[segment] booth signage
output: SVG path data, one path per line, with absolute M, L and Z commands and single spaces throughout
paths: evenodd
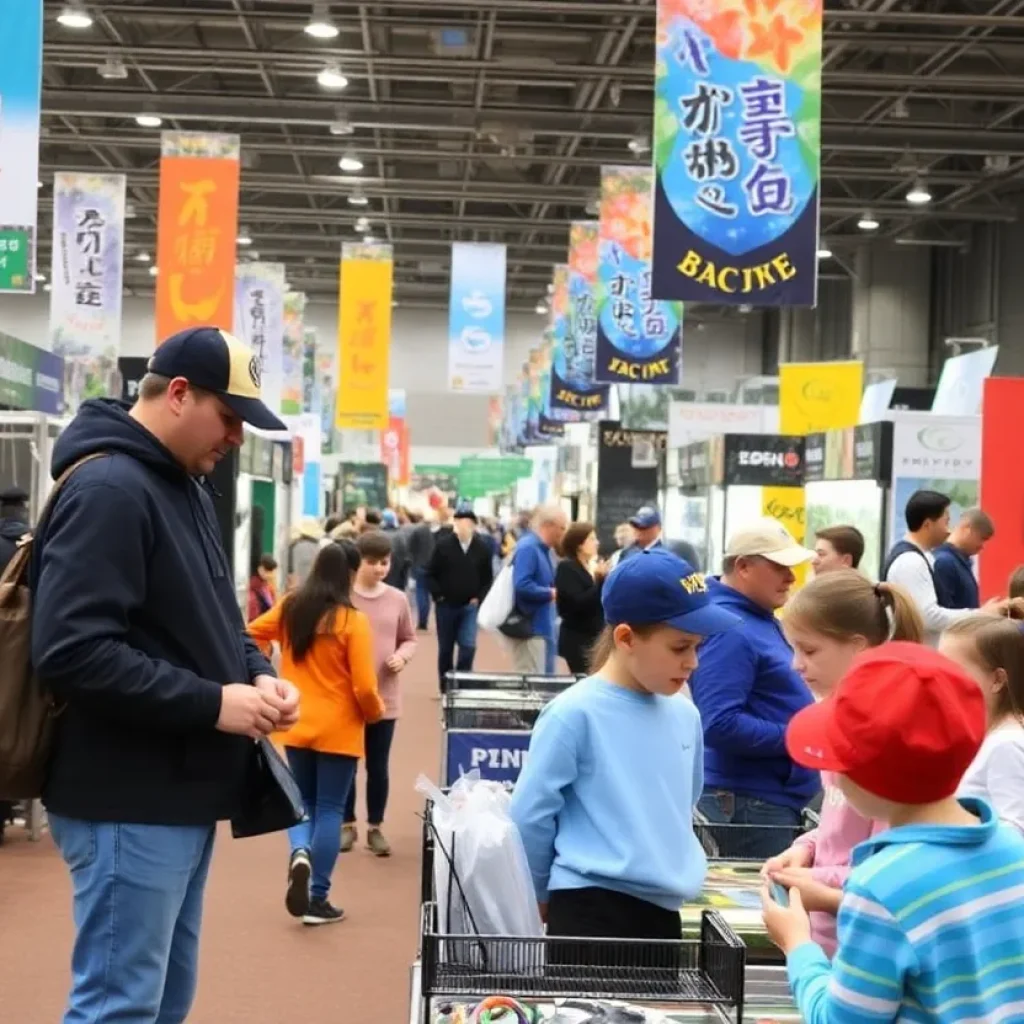
M 345 511 L 358 507 L 384 509 L 388 504 L 388 478 L 387 467 L 379 463 L 341 463 L 338 475 L 341 508 Z
M 805 463 L 804 478 L 805 483 L 815 482 L 825 480 L 825 461 L 826 435 L 821 433 L 807 435 L 805 442 L 804 463 Z
M 635 514 L 641 506 L 658 504 L 659 473 L 657 465 L 638 464 L 634 458 L 634 447 L 638 445 L 660 453 L 666 448 L 667 435 L 665 431 L 642 431 L 624 430 L 617 421 L 603 421 L 599 424 L 598 477 L 596 504 L 596 526 L 602 550 L 609 553 L 615 550 L 614 528 Z
M 892 475 L 893 426 L 889 421 L 859 425 L 853 429 L 854 448 L 853 453 L 854 480 L 874 480 L 887 485 Z
M 446 770 L 446 785 L 451 786 L 463 775 L 474 769 L 479 770 L 481 778 L 490 781 L 514 784 L 527 760 L 530 737 L 530 731 L 474 731 L 448 730 L 445 735 L 447 745 Z
M 60 356 L 39 348 L 0 331 L 0 404 L 15 409 L 57 414 L 62 413 L 64 406 L 64 359 Z
M 149 361 L 147 357 L 118 357 L 117 368 L 121 378 L 121 400 L 127 402 L 134 403 L 138 396 L 139 388 L 142 379 L 146 374 Z
M 725 440 L 725 485 L 782 486 L 802 486 L 804 462 L 804 437 L 773 435 L 726 435 Z

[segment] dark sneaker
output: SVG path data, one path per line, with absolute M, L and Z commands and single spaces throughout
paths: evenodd
M 326 898 L 313 898 L 309 904 L 308 911 L 303 917 L 303 925 L 314 926 L 339 922 L 344 919 L 345 914 L 343 910 L 335 907 Z
M 389 843 L 379 828 L 375 827 L 368 830 L 367 839 L 367 845 L 369 849 L 375 856 L 382 857 L 389 857 L 391 854 L 391 848 Z
M 308 852 L 304 849 L 297 849 L 292 855 L 289 863 L 288 878 L 288 885 L 286 895 L 286 907 L 290 915 L 297 918 L 305 917 L 310 908 L 310 894 L 309 890 L 311 875 L 311 864 Z
M 358 838 L 358 832 L 357 827 L 353 824 L 346 824 L 342 826 L 340 852 L 345 853 L 350 852 L 353 848 Z

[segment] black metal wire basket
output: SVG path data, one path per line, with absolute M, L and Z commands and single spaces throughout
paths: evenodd
M 497 993 L 530 999 L 585 998 L 646 1002 L 669 1006 L 699 1005 L 734 1010 L 736 1022 L 742 1022 L 746 947 L 717 912 L 709 909 L 702 913 L 699 937 L 670 940 L 445 935 L 439 932 L 436 904 L 423 904 L 420 946 L 424 1019 L 429 1019 L 431 1000 L 446 997 L 481 997 Z

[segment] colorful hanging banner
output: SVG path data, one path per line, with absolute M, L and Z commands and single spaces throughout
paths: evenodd
M 0 64 L 0 292 L 34 293 L 37 251 L 37 223 L 43 22 L 43 0 L 9 0 L 0 5 L 0 28 L 4 44 L 4 56 Z
M 834 361 L 830 362 L 784 363 L 779 366 L 779 388 L 780 430 L 783 435 L 815 433 L 833 429 L 854 426 L 858 423 L 863 386 L 863 364 L 859 361 Z
M 449 319 L 449 389 L 458 392 L 494 393 L 501 390 L 504 353 L 506 276 L 506 246 L 498 244 L 456 243 L 452 247 Z
M 658 0 L 653 162 L 655 168 L 653 294 L 662 299 L 771 306 L 814 305 L 816 300 L 819 203 L 822 45 L 822 0 L 718 0 L 714 3 Z
M 305 335 L 304 316 L 307 298 L 304 292 L 286 292 L 284 299 L 283 315 L 284 321 L 282 344 L 282 371 L 281 412 L 285 415 L 299 415 L 303 410 L 304 356 Z
M 393 261 L 392 246 L 343 243 L 341 256 L 338 355 L 339 378 L 335 422 L 339 429 L 386 429 L 388 422 L 388 390 L 391 320 Z
M 679 385 L 681 372 L 682 304 L 653 299 L 651 289 L 651 233 L 653 170 L 643 167 L 604 167 L 602 173 L 599 237 L 599 276 L 597 292 L 597 352 L 594 377 L 601 382 Z
M 322 434 L 321 449 L 324 454 L 334 453 L 334 442 L 335 428 L 334 423 L 335 409 L 334 396 L 337 377 L 336 364 L 336 346 L 328 344 L 317 345 L 317 378 L 320 395 L 321 430 Z
M 302 384 L 302 396 L 303 412 L 313 414 L 319 417 L 321 413 L 321 394 L 318 384 L 317 374 L 318 364 L 318 340 L 315 328 L 305 326 L 303 339 Z
M 251 262 L 236 265 L 233 319 L 233 333 L 254 351 L 261 363 L 262 371 L 261 395 L 264 402 L 277 414 L 281 411 L 283 359 L 285 264 Z
M 406 392 L 401 389 L 390 389 L 388 395 L 388 406 L 389 420 L 387 428 L 380 432 L 380 446 L 381 462 L 387 467 L 389 483 L 393 486 L 404 487 L 410 483 L 410 436 L 408 426 Z
M 233 305 L 234 301 L 240 164 L 238 135 L 167 131 L 161 135 L 157 236 L 156 345 L 180 330 L 199 325 L 213 325 L 229 331 L 234 327 Z
M 77 359 L 103 359 L 115 364 L 120 346 L 124 247 L 125 175 L 58 173 L 54 180 L 52 267 L 50 302 L 50 344 L 53 352 Z

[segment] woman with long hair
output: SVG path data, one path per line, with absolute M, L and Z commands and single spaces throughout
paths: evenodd
M 288 912 L 310 926 L 340 921 L 345 913 L 328 902 L 332 874 L 339 852 L 344 811 L 359 760 L 364 754 L 364 725 L 380 720 L 385 708 L 377 689 L 372 632 L 367 616 L 352 607 L 350 595 L 352 573 L 346 551 L 336 543 L 322 548 L 303 584 L 247 627 L 259 645 L 281 644 L 281 675 L 294 683 L 301 693 L 299 722 L 281 737 L 289 764 L 301 791 L 308 819 L 288 831 L 291 848 L 286 905 Z
M 558 639 L 558 653 L 566 662 L 573 674 L 585 674 L 589 669 L 589 651 L 605 626 L 605 620 L 601 605 L 601 592 L 608 568 L 606 563 L 597 562 L 598 541 L 594 524 L 587 522 L 578 522 L 569 526 L 562 542 L 563 559 L 558 565 L 555 576 L 556 605 L 561 621 Z

